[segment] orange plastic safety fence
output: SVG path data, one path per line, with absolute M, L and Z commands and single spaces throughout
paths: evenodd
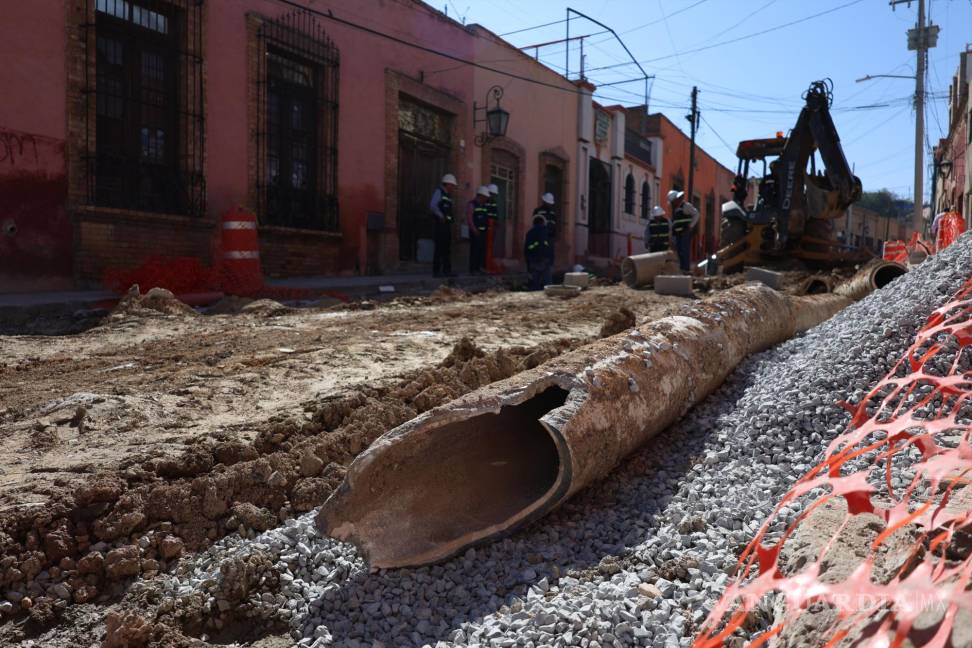
M 735 581 L 730 584 L 704 624 L 695 647 L 723 646 L 749 620 L 749 613 L 765 596 L 774 593 L 786 602 L 782 618 L 750 643 L 760 647 L 785 631 L 799 627 L 798 643 L 809 643 L 805 624 L 795 625 L 800 616 L 825 608 L 834 616 L 822 617 L 818 645 L 837 645 L 844 639 L 882 646 L 902 646 L 919 615 L 933 607 L 933 628 L 922 628 L 921 646 L 946 647 L 959 612 L 972 613 L 972 541 L 966 528 L 972 523 L 972 497 L 959 492 L 972 482 L 972 447 L 970 443 L 972 408 L 972 283 L 970 279 L 951 301 L 932 313 L 906 354 L 857 406 L 843 404 L 853 415 L 846 431 L 830 443 L 824 460 L 795 483 L 740 557 Z M 812 530 L 823 540 L 820 555 L 797 573 L 783 574 L 780 552 L 812 514 L 834 498 L 843 498 L 847 512 L 842 524 Z M 866 513 L 877 515 L 885 523 L 859 563 L 843 581 L 826 577 L 828 555 L 853 516 Z M 875 569 L 881 549 L 887 549 L 889 539 L 906 526 L 914 535 L 899 566 L 889 572 Z M 810 502 L 772 545 L 770 527 L 780 528 L 780 509 L 800 498 Z

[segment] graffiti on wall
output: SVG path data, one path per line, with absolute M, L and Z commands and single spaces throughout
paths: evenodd
M 39 156 L 37 138 L 31 134 L 7 130 L 0 128 L 0 164 L 12 166 L 39 166 L 41 161 Z

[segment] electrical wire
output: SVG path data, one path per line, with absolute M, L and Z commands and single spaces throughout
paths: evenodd
M 563 23 L 567 21 L 567 19 L 561 19 L 559 20 L 553 21 L 546 23 L 541 24 L 512 31 L 499 34 L 499 36 L 503 37 L 516 34 L 534 30 Z
M 704 115 L 700 113 L 701 121 L 708 126 L 720 141 L 732 155 L 736 156 L 736 152 L 728 143 L 718 132 L 707 120 Z
M 683 51 L 681 55 L 691 54 L 738 42 L 762 35 L 811 20 L 864 2 L 864 0 L 852 0 L 835 7 L 792 21 L 742 36 Z M 641 64 L 647 64 L 672 58 L 676 55 L 670 54 L 637 62 Z M 622 66 L 620 64 L 589 69 L 590 72 L 618 67 Z
M 320 17 L 399 44 L 460 63 L 529 83 L 577 95 L 580 89 L 570 88 L 536 79 L 476 62 L 453 54 L 415 43 L 379 30 L 338 17 L 330 9 L 326 12 L 310 8 L 293 0 L 276 0 L 276 2 L 292 7 L 297 10 L 305 11 Z

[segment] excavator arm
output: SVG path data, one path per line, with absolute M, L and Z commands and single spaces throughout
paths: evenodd
M 779 187 L 776 219 L 781 238 L 784 242 L 788 234 L 791 212 L 797 200 L 802 203 L 806 180 L 806 169 L 810 156 L 818 149 L 825 166 L 825 174 L 831 191 L 836 195 L 836 207 L 842 210 L 860 198 L 862 189 L 860 180 L 854 175 L 843 151 L 838 134 L 829 110 L 832 99 L 831 84 L 829 80 L 814 81 L 804 96 L 806 104 L 802 110 L 780 157 L 780 163 L 775 172 L 775 181 Z

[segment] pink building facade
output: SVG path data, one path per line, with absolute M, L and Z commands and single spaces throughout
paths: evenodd
M 432 224 L 426 207 L 433 189 L 445 171 L 458 176 L 460 206 L 472 197 L 480 183 L 501 185 L 502 222 L 493 245 L 501 268 L 522 268 L 522 239 L 541 193 L 551 190 L 563 215 L 556 248 L 560 267 L 573 262 L 578 105 L 575 86 L 479 26 L 464 26 L 417 0 L 386 0 L 366 3 L 346 0 L 39 0 L 9 6 L 0 25 L 0 52 L 16 64 L 0 69 L 7 100 L 0 103 L 0 292 L 100 286 L 106 271 L 136 267 L 152 256 L 196 258 L 209 265 L 220 259 L 220 217 L 238 206 L 257 213 L 262 267 L 267 276 L 382 274 L 422 271 L 428 268 Z M 474 106 L 482 106 L 496 85 L 503 87 L 502 107 L 511 114 L 507 135 L 476 143 L 485 126 L 474 122 Z M 467 252 L 464 228 L 456 227 L 453 264 L 461 268 Z M 502 75 L 467 63 L 498 60 Z

